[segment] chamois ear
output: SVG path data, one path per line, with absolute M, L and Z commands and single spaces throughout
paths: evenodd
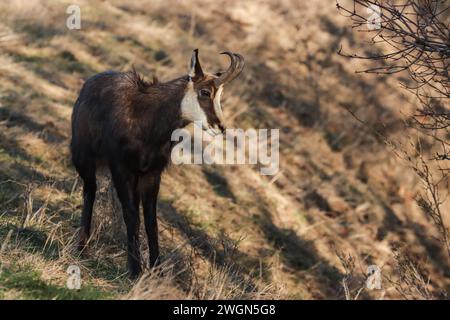
M 198 49 L 194 49 L 192 55 L 190 63 L 189 74 L 189 75 L 194 81 L 203 77 L 204 75 L 203 70 L 202 70 L 198 56 Z

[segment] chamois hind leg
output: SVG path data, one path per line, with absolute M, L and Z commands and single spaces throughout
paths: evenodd
M 85 248 L 89 238 L 90 234 L 93 206 L 94 204 L 97 186 L 96 183 L 96 171 L 95 160 L 85 163 L 81 163 L 75 164 L 76 169 L 83 181 L 83 207 L 81 216 L 80 231 L 79 236 L 78 249 L 82 252 Z
M 122 206 L 123 216 L 127 231 L 127 256 L 129 273 L 132 278 L 138 277 L 141 272 L 141 264 L 139 244 L 139 204 L 140 200 L 137 188 L 138 178 L 125 171 L 125 169 L 114 165 L 110 166 L 113 181 L 117 192 L 117 194 Z

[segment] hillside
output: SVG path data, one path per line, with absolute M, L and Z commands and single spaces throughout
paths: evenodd
M 349 60 L 336 54 L 341 46 L 348 52 L 370 50 L 365 34 L 354 32 L 345 18 L 338 14 L 334 1 L 261 0 L 243 1 L 232 0 L 68 1 L 14 0 L 0 3 L 0 130 L 0 299 L 156 299 L 167 298 L 210 299 L 224 298 L 313 299 L 381 299 L 439 297 L 450 290 L 450 260 L 437 237 L 438 231 L 414 201 L 421 188 L 418 177 L 381 139 L 349 114 L 347 107 L 391 139 L 407 142 L 404 128 L 405 110 L 418 102 L 400 87 L 396 77 L 355 74 L 366 62 Z M 81 183 L 69 159 L 70 120 L 73 104 L 84 81 L 94 74 L 107 70 L 129 70 L 134 66 L 147 80 L 156 75 L 162 82 L 184 74 L 193 48 L 199 48 L 203 66 L 212 71 L 226 67 L 226 60 L 217 53 L 227 50 L 241 53 L 246 59 L 246 70 L 225 91 L 222 104 L 230 128 L 280 128 L 280 172 L 274 176 L 262 176 L 256 166 L 187 165 L 170 167 L 163 176 L 158 208 L 164 276 L 146 275 L 136 283 L 127 278 L 124 228 L 119 207 L 106 172 L 98 176 L 102 181 L 94 211 L 95 230 L 87 257 L 79 257 L 74 249 L 82 202 Z M 80 265 L 83 284 L 80 292 L 66 289 L 66 268 L 72 264 Z M 383 290 L 365 289 L 366 270 L 369 265 L 380 266 L 383 277 Z M 73 2 L 81 6 L 81 30 L 69 30 L 65 27 L 67 6 Z M 414 286 L 415 272 L 430 283 Z M 448 200 L 444 205 L 447 214 L 450 204 Z

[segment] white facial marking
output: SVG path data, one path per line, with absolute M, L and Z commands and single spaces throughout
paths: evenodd
M 223 90 L 223 85 L 220 85 L 215 95 L 213 102 L 215 113 L 221 124 L 222 122 L 223 124 L 223 114 L 221 104 L 221 97 Z
M 209 127 L 206 115 L 202 108 L 200 106 L 198 99 L 197 94 L 194 90 L 193 82 L 189 81 L 187 86 L 186 91 L 181 103 L 181 113 L 183 118 L 192 122 L 201 123 L 203 128 L 206 129 Z

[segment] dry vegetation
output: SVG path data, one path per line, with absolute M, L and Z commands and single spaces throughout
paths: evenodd
M 232 1 L 158 1 L 71 1 L 82 8 L 82 30 L 72 32 L 65 27 L 67 1 L 14 0 L 0 3 L 0 298 L 67 299 L 122 298 L 127 299 L 240 299 L 244 298 L 323 299 L 428 299 L 445 297 L 450 287 L 450 258 L 438 238 L 440 232 L 416 201 L 422 190 L 420 180 L 380 137 L 349 115 L 348 108 L 384 136 L 408 145 L 413 137 L 427 155 L 434 155 L 439 146 L 404 125 L 419 102 L 397 84 L 401 75 L 354 74 L 355 70 L 370 67 L 369 61 L 352 61 L 336 54 L 341 45 L 350 51 L 369 52 L 373 49 L 365 34 L 352 31 L 348 20 L 337 13 L 334 1 Z M 217 53 L 226 49 L 242 53 L 248 62 L 244 73 L 226 92 L 223 103 L 230 127 L 253 128 L 280 128 L 280 173 L 274 177 L 260 176 L 258 168 L 250 166 L 173 166 L 164 174 L 158 209 L 163 259 L 161 274 L 147 274 L 134 284 L 127 278 L 122 223 L 119 210 L 105 172 L 98 195 L 94 217 L 96 226 L 87 258 L 79 258 L 72 249 L 81 207 L 80 182 L 70 163 L 68 149 L 71 108 L 83 81 L 95 73 L 110 69 L 127 70 L 133 65 L 148 79 L 156 73 L 161 80 L 169 79 L 184 72 L 192 48 L 200 49 L 203 64 L 209 69 L 225 63 Z M 65 289 L 66 269 L 72 263 L 81 267 L 83 284 L 80 292 Z M 379 265 L 383 276 L 383 290 L 365 289 L 367 265 Z M 441 208 L 447 227 L 450 202 L 445 198 Z

